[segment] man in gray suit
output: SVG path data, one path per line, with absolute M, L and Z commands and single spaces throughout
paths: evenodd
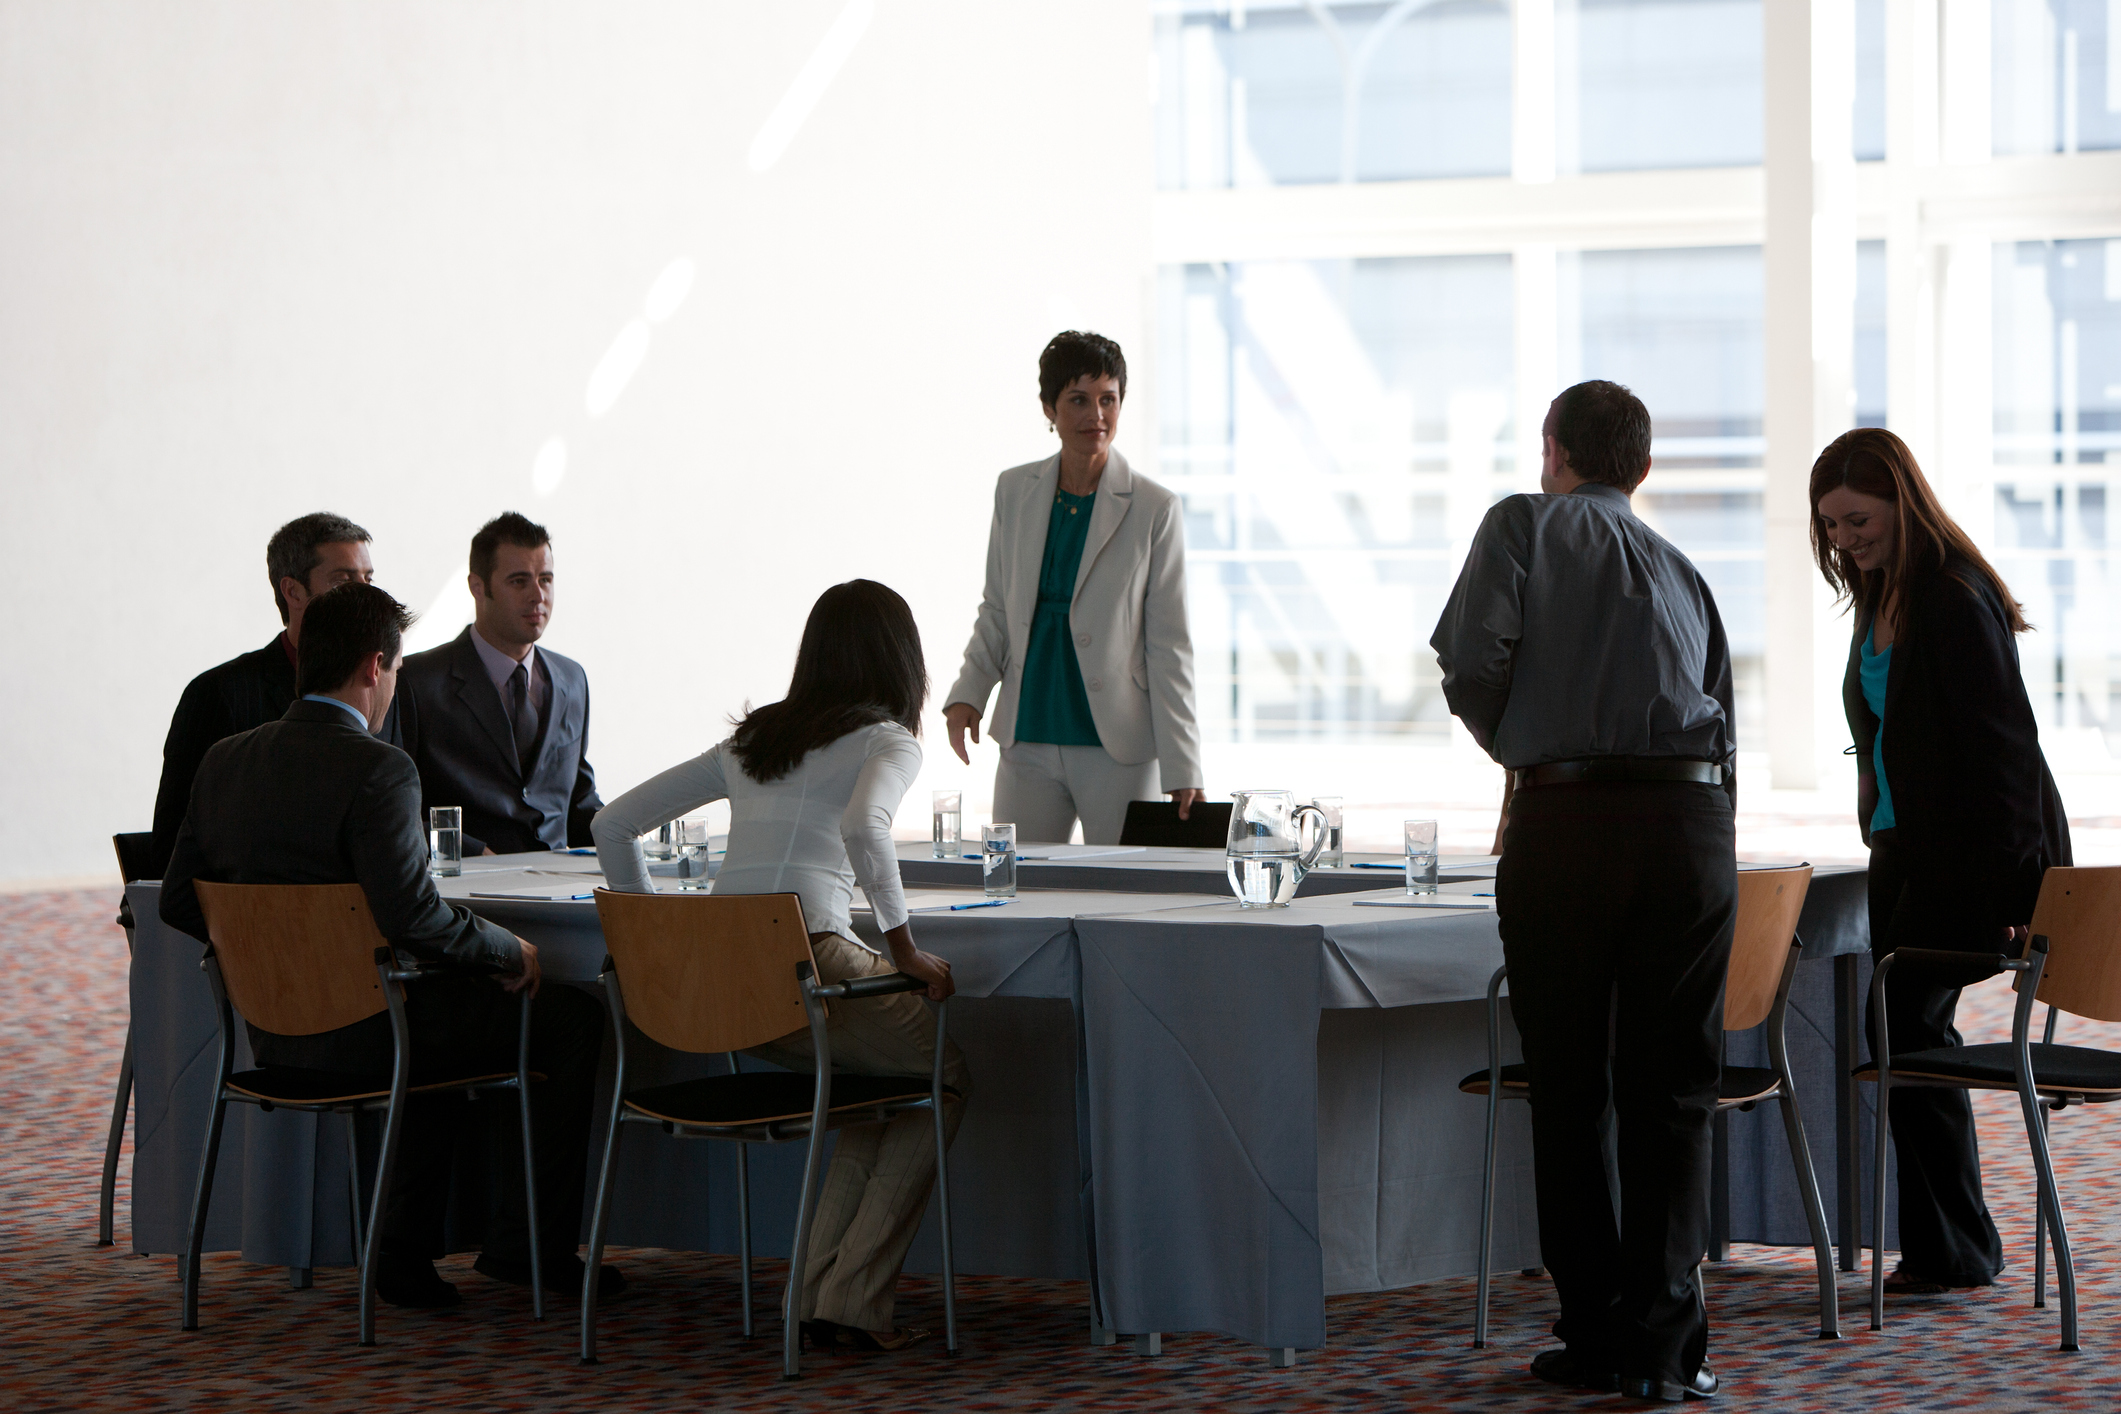
M 301 641 L 296 699 L 280 719 L 222 740 L 209 749 L 197 772 L 160 899 L 163 920 L 205 942 L 210 940 L 194 881 L 295 885 L 359 883 L 381 934 L 405 957 L 445 969 L 407 988 L 414 1072 L 483 1073 L 515 1065 L 520 1009 L 511 993 L 532 991 L 531 1065 L 546 1077 L 531 1094 L 545 1277 L 547 1289 L 579 1292 L 583 1273 L 577 1250 L 590 1115 L 603 1026 L 602 1009 L 584 992 L 561 986 L 541 990 L 536 947 L 438 896 L 430 875 L 415 771 L 403 751 L 370 735 L 389 711 L 399 677 L 405 609 L 380 588 L 354 581 L 311 600 Z M 456 1288 L 436 1275 L 431 1258 L 440 1251 L 455 1108 L 450 1102 L 417 1099 L 409 1106 L 392 1199 L 381 1234 L 378 1294 L 394 1306 L 439 1307 L 457 1303 Z M 367 1076 L 388 1072 L 394 1051 L 387 1017 L 380 1014 L 352 1026 L 303 1037 L 250 1030 L 253 1053 L 259 1065 Z M 476 1269 L 495 1280 L 529 1284 L 527 1211 L 513 1123 L 491 1136 L 498 1211 Z M 607 1293 L 624 1285 L 614 1268 L 599 1278 Z
M 538 646 L 554 608 L 554 557 L 547 529 L 512 511 L 490 521 L 471 541 L 468 586 L 475 602 L 475 622 L 450 643 L 405 659 L 405 745 L 419 771 L 425 805 L 462 807 L 465 854 L 528 852 L 594 845 L 589 825 L 602 804 L 586 754 L 590 706 L 586 674 L 579 663 Z

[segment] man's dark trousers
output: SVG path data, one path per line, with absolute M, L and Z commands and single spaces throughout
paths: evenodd
M 1732 801 L 1722 788 L 1682 782 L 1589 782 L 1532 787 L 1514 796 L 1497 878 L 1497 902 L 1512 1008 L 1529 1071 L 1541 1247 L 1562 1305 L 1555 1331 L 1572 1352 L 1625 1373 L 1689 1381 L 1702 1363 L 1708 1335 L 1695 1270 L 1708 1245 L 1713 1115 L 1719 1077 L 1724 988 L 1737 903 Z M 1609 1110 L 1615 1124 L 1620 1194 L 1611 1195 L 1604 1145 Z
M 588 993 L 547 980 L 532 1005 L 529 1065 L 547 1078 L 531 1082 L 531 1098 L 541 1241 L 545 1258 L 575 1252 L 579 1244 L 590 1121 L 603 1031 L 603 1010 Z M 407 1017 L 413 1052 L 412 1081 L 511 1072 L 516 1068 L 521 999 L 487 976 L 438 976 L 407 984 Z M 454 1131 L 468 1116 L 454 1097 L 416 1097 L 409 1099 L 381 1239 L 384 1250 L 409 1257 L 441 1257 Z M 527 1227 L 517 1100 L 505 1090 L 482 1096 L 495 1212 L 482 1251 L 504 1262 L 528 1264 Z M 350 1027 L 309 1037 L 276 1037 L 253 1031 L 253 1049 L 262 1063 L 361 1073 L 388 1073 L 393 1053 L 388 1018 L 382 1014 Z

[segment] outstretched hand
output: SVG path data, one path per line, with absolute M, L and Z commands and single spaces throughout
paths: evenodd
M 944 715 L 948 726 L 951 748 L 963 763 L 969 764 L 969 755 L 966 742 L 968 732 L 973 745 L 980 742 L 979 720 L 981 715 L 978 709 L 966 703 L 952 703 L 945 708 Z

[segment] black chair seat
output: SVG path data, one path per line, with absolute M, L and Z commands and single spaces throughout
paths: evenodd
M 1779 1080 L 1774 1069 L 1763 1067 L 1727 1066 L 1722 1068 L 1719 1085 L 1719 1107 L 1729 1107 L 1761 1101 L 1775 1096 L 1779 1090 Z
M 1506 1094 L 1514 1093 L 1520 1095 L 1529 1089 L 1528 1067 L 1522 1062 L 1504 1065 L 1501 1070 L 1502 1085 Z M 1489 1090 L 1490 1072 L 1484 1068 L 1470 1074 L 1461 1080 L 1458 1087 L 1461 1091 L 1469 1094 L 1486 1095 Z
M 1728 1066 L 1723 1069 L 1719 1091 L 1719 1104 L 1727 1106 L 1753 1102 L 1773 1096 L 1779 1086 L 1775 1072 L 1770 1068 Z M 1529 1088 L 1529 1068 L 1521 1062 L 1502 1066 L 1501 1077 L 1505 1094 L 1520 1098 Z M 1464 1077 L 1457 1086 L 1462 1092 L 1479 1095 L 1488 1094 L 1490 1072 L 1483 1068 Z
M 815 1079 L 811 1074 L 788 1072 L 749 1072 L 731 1076 L 716 1076 L 637 1090 L 624 1097 L 627 1108 L 654 1119 L 694 1128 L 734 1128 L 808 1119 L 812 1113 Z M 930 1081 L 923 1077 L 868 1076 L 835 1072 L 832 1078 L 830 1114 L 836 1116 L 885 1105 L 904 1105 L 925 1102 L 930 1098 Z
M 356 1075 L 294 1067 L 268 1067 L 232 1074 L 228 1086 L 236 1093 L 270 1104 L 292 1107 L 387 1101 L 392 1088 L 389 1075 Z M 513 1070 L 494 1074 L 421 1081 L 408 1085 L 408 1094 L 452 1090 L 514 1080 Z M 542 1082 L 544 1075 L 532 1071 L 530 1079 Z
M 1896 1055 L 1893 1059 L 1894 1082 L 1935 1079 L 1975 1088 L 2016 1090 L 2017 1085 L 2013 1046 L 2007 1043 L 1941 1048 Z M 2036 1086 L 2042 1092 L 2081 1095 L 2094 1100 L 2121 1099 L 2121 1052 L 2035 1042 L 2029 1047 Z M 1865 1065 L 1856 1071 L 1857 1079 L 1876 1081 L 1876 1065 Z

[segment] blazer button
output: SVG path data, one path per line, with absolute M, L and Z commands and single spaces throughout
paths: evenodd
M 1102 689 L 1102 683 L 1101 679 L 1091 679 L 1087 685 L 1088 689 L 1092 691 L 1098 691 Z
M 1091 640 L 1090 635 L 1086 634 L 1079 634 L 1076 640 L 1079 646 L 1088 646 Z

